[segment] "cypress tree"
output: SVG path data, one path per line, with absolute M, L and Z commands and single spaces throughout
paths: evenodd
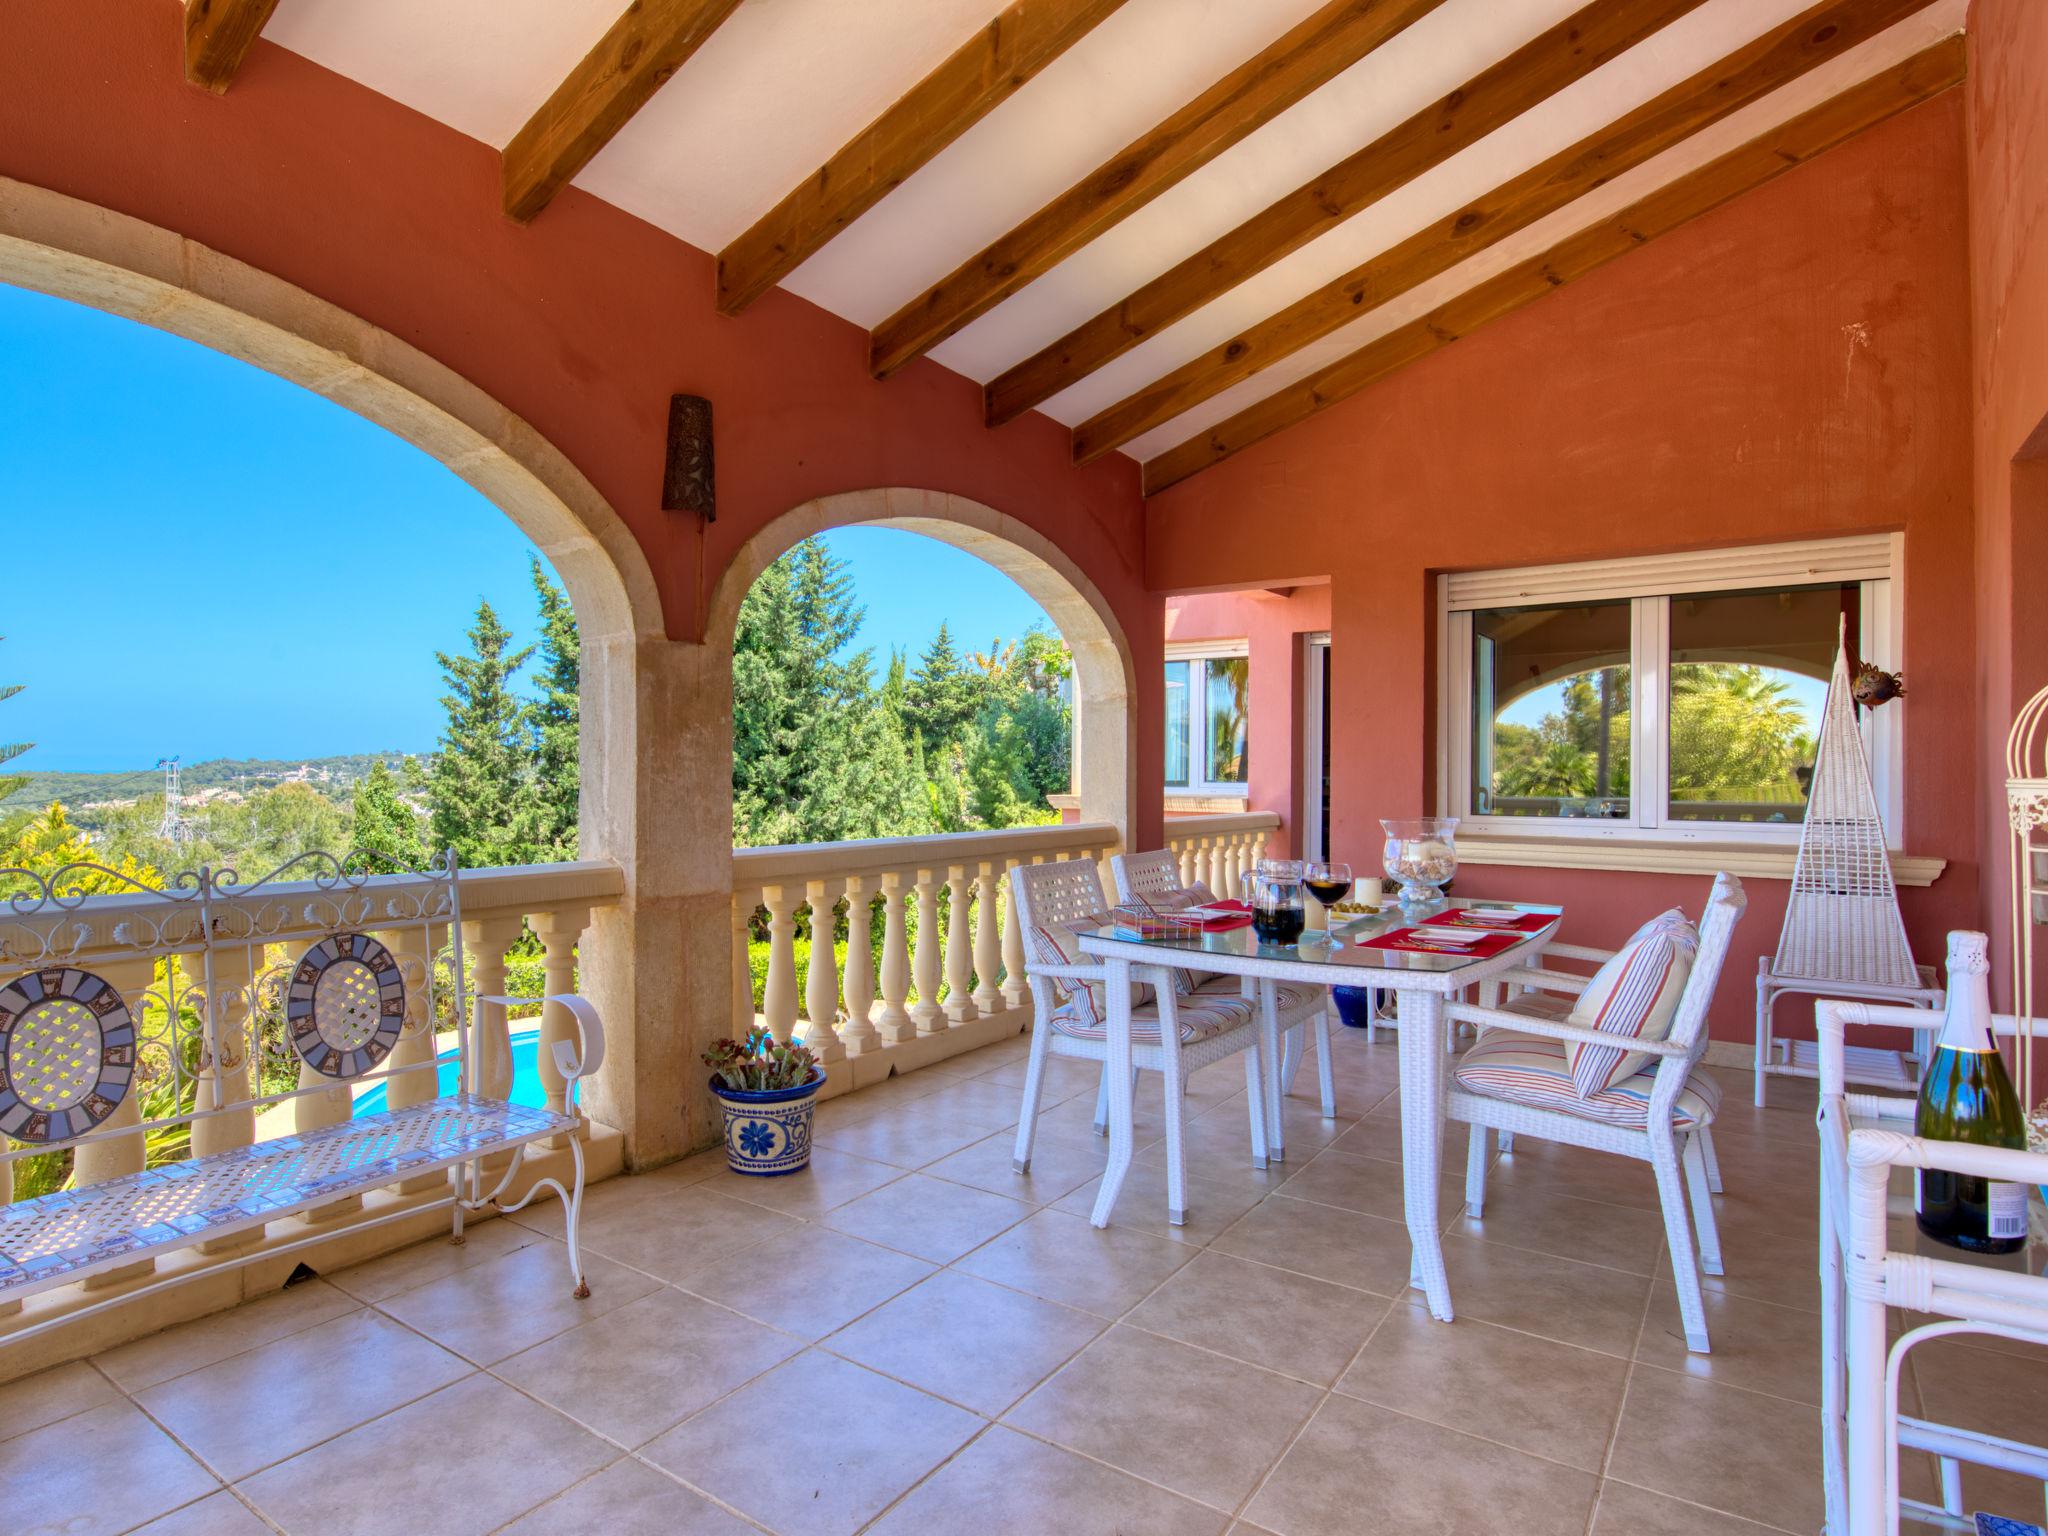
M 573 859 L 577 854 L 580 799 L 579 735 L 580 731 L 580 633 L 567 595 L 550 580 L 538 556 L 532 562 L 532 578 L 538 602 L 540 626 L 539 655 L 534 698 L 526 707 L 526 722 L 535 752 L 530 839 L 543 859 Z
M 429 775 L 432 837 L 436 848 L 454 847 L 464 868 L 529 862 L 536 850 L 522 835 L 529 794 L 528 757 L 520 702 L 512 691 L 512 679 L 532 654 L 532 647 L 509 653 L 510 636 L 487 601 L 482 601 L 467 636 L 471 651 L 459 656 L 436 653 L 450 692 L 442 698 L 447 723 Z

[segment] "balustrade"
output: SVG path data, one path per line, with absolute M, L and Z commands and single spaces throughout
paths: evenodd
M 1240 898 L 1246 893 L 1246 880 L 1264 855 L 1271 836 L 1281 821 L 1272 811 L 1170 818 L 1166 824 L 1166 847 L 1178 857 L 1182 883 L 1203 882 L 1220 898 Z

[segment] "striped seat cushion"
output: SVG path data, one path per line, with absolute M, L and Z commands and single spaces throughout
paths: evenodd
M 1253 1022 L 1254 1005 L 1238 996 L 1203 994 L 1175 998 L 1175 1010 L 1182 1044 L 1208 1039 Z M 1075 1038 L 1101 1042 L 1106 1036 L 1106 1018 L 1080 1002 L 1084 995 L 1078 989 L 1056 1007 L 1049 1021 L 1056 1032 Z M 1159 1002 L 1151 1001 L 1132 1007 L 1132 1029 L 1134 1044 L 1157 1044 L 1163 1040 Z
M 1326 1002 L 1327 989 L 1317 985 L 1280 982 L 1276 984 L 1276 999 L 1279 1014 L 1283 1021 L 1295 1015 L 1312 1013 Z M 1242 990 L 1240 978 L 1233 976 L 1199 977 L 1195 995 L 1206 997 L 1214 995 L 1239 996 Z
M 1093 913 L 1077 919 L 1032 926 L 1026 936 L 1030 959 L 1057 966 L 1089 966 L 1100 972 L 1101 960 L 1082 951 L 1078 940 L 1113 922 L 1108 913 Z M 1101 980 L 1054 976 L 1045 978 L 1051 983 L 1056 1002 L 1055 1014 L 1068 1014 L 1080 1028 L 1100 1029 L 1107 1008 L 1105 983 Z M 1154 996 L 1150 984 L 1133 982 L 1133 1006 L 1149 1004 Z
M 1640 1071 L 1590 1096 L 1579 1096 L 1566 1060 L 1566 1043 L 1503 1029 L 1489 1030 L 1457 1063 L 1453 1074 L 1461 1087 L 1484 1096 L 1629 1127 L 1646 1127 L 1654 1070 Z M 1674 1124 L 1683 1129 L 1712 1122 L 1720 1101 L 1719 1085 L 1708 1073 L 1695 1068 L 1673 1104 Z
M 1645 923 L 1596 973 L 1569 1013 L 1571 1024 L 1616 1037 L 1618 1043 L 1633 1039 L 1662 1040 L 1668 1035 L 1697 952 L 1699 934 L 1676 907 Z M 1573 1083 L 1581 1097 L 1590 1098 L 1647 1068 L 1652 1059 L 1644 1053 L 1627 1050 L 1622 1043 L 1611 1046 L 1573 1042 L 1565 1047 Z

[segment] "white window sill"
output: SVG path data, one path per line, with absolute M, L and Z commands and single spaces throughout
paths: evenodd
M 1723 869 L 1743 879 L 1791 879 L 1796 861 L 1796 843 L 1722 842 L 1671 843 L 1600 838 L 1550 838 L 1461 833 L 1456 840 L 1461 863 L 1476 865 L 1614 870 L 1631 872 L 1710 875 Z M 1946 868 L 1945 858 L 1894 852 L 1890 854 L 1895 882 L 1902 887 L 1924 887 L 1932 884 Z

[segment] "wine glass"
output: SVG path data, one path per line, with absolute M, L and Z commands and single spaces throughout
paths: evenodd
M 1332 943 L 1338 942 L 1333 935 L 1337 920 L 1333 908 L 1348 897 L 1353 887 L 1353 873 L 1348 863 L 1324 860 L 1312 862 L 1306 867 L 1305 882 L 1308 890 L 1326 910 L 1326 934 Z

